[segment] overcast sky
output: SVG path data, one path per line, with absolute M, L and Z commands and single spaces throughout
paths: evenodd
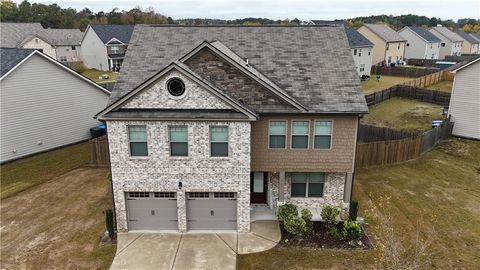
M 30 0 L 30 3 L 39 2 L 47 4 L 56 3 L 62 7 L 71 7 L 80 10 L 86 7 L 95 12 L 102 11 L 107 12 L 116 7 L 122 10 L 128 10 L 136 6 L 140 6 L 144 8 L 153 7 L 155 11 L 175 19 L 184 18 L 205 18 L 230 19 L 250 17 L 260 17 L 272 19 L 298 18 L 302 20 L 317 19 L 340 19 L 383 14 L 392 15 L 413 14 L 439 18 L 443 20 L 465 18 L 480 18 L 480 0 L 404 0 L 400 1 L 394 0 L 275 0 L 256 1 L 252 0 L 160 0 L 155 1 L 115 0 L 72 0 L 46 1 Z M 23 0 L 15 0 L 19 4 Z

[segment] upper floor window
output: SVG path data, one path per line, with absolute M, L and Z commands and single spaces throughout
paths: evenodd
M 228 156 L 228 127 L 215 126 L 211 126 L 213 127 L 210 127 L 210 155 L 213 157 L 224 157 Z
M 169 93 L 173 96 L 177 97 L 182 96 L 185 92 L 185 85 L 181 79 L 177 78 L 171 78 L 167 83 L 167 89 Z
M 369 49 L 368 54 L 370 57 L 371 53 L 371 49 Z
M 129 134 L 130 155 L 133 156 L 148 156 L 148 148 L 147 141 L 146 126 L 129 126 L 128 129 Z
M 76 50 L 76 46 L 71 46 L 72 51 L 73 50 Z
M 269 148 L 286 148 L 286 122 L 285 120 L 281 120 L 279 121 L 270 121 L 269 126 Z
M 433 48 L 433 44 L 431 42 L 430 44 L 430 48 L 432 49 Z
M 354 49 L 353 54 L 356 55 L 357 55 L 357 49 Z
M 325 173 L 291 173 L 291 197 L 323 197 L 323 193 L 325 180 Z
M 445 43 L 441 43 L 441 46 L 444 47 L 445 47 Z
M 66 62 L 67 61 L 67 57 L 65 56 L 60 56 L 60 59 L 58 59 L 62 62 Z
M 292 121 L 292 133 L 291 146 L 292 148 L 303 149 L 307 149 L 308 147 L 309 135 L 309 121 Z
M 110 48 L 111 54 L 119 54 L 119 50 L 120 50 L 118 46 L 111 46 Z
M 387 43 L 386 46 L 386 50 L 389 50 L 389 43 Z
M 358 56 L 360 57 L 362 53 L 362 50 L 360 48 L 359 51 Z
M 170 152 L 171 157 L 172 156 L 188 156 L 188 130 L 186 126 L 170 126 L 169 129 Z
M 331 147 L 332 133 L 332 121 L 330 120 L 317 120 L 316 122 L 315 120 L 314 141 L 314 148 L 317 149 L 330 149 Z
M 400 49 L 401 44 L 399 42 L 398 45 L 397 49 Z

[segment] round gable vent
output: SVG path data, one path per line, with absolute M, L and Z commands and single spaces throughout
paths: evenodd
M 167 83 L 167 88 L 169 93 L 173 96 L 177 97 L 183 95 L 185 91 L 185 85 L 183 81 L 181 79 L 177 78 L 171 78 Z

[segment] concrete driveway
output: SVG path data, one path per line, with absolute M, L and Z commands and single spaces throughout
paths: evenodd
M 251 233 L 234 233 L 236 232 L 214 233 L 122 233 L 118 235 L 117 253 L 110 269 L 179 269 L 236 269 L 236 255 L 264 251 L 274 247 L 280 240 L 280 230 L 277 221 L 256 221 L 251 224 Z

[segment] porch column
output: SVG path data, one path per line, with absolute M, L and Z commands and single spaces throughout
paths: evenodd
M 113 61 L 110 57 L 109 62 L 109 70 L 112 71 L 113 69 Z
M 280 171 L 279 174 L 279 196 L 278 200 L 281 204 L 282 203 L 286 200 L 284 200 L 285 196 L 285 171 Z

